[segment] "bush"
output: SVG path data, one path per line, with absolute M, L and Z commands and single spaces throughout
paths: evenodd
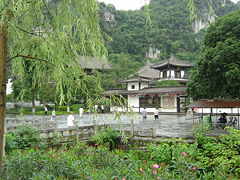
M 79 109 L 81 106 L 84 110 L 84 105 L 82 104 L 75 104 L 73 105 L 69 108 L 73 111 L 79 111 Z
M 118 134 L 115 130 L 111 128 L 108 128 L 103 131 L 104 132 L 99 133 L 91 138 L 91 139 L 95 145 L 99 146 L 100 145 L 106 146 L 110 148 L 110 150 L 114 149 L 115 147 L 115 142 L 118 135 Z
M 197 150 L 197 154 L 196 158 L 202 166 L 203 168 L 212 169 L 220 167 L 224 167 L 225 170 L 229 173 L 233 173 L 237 176 L 240 176 L 240 135 L 239 130 L 234 129 L 227 127 L 229 128 L 226 128 L 229 133 L 228 135 L 224 135 L 220 136 L 220 139 L 216 139 L 211 137 L 202 136 L 198 136 L 196 139 L 196 143 L 198 148 Z
M 16 149 L 24 149 L 34 147 L 43 147 L 43 142 L 40 137 L 40 133 L 39 130 L 31 125 L 27 124 L 22 124 L 21 126 L 20 124 L 14 132 L 10 132 L 6 134 L 6 148 L 5 146 L 6 153 L 8 153 Z
M 57 109 L 57 111 L 67 111 L 67 106 L 58 106 Z

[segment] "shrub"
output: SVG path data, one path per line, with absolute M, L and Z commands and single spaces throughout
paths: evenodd
M 82 104 L 75 104 L 73 105 L 69 108 L 73 111 L 79 111 L 79 109 L 81 106 L 84 110 L 84 105 Z
M 58 106 L 57 109 L 57 111 L 67 111 L 67 106 Z
M 10 132 L 6 134 L 6 149 L 5 147 L 6 153 L 8 153 L 15 149 L 24 149 L 34 147 L 42 147 L 44 146 L 42 141 L 40 137 L 40 133 L 39 130 L 31 125 L 27 124 L 22 124 L 21 126 L 20 124 L 14 132 Z
M 111 128 L 108 128 L 106 129 L 102 132 L 99 133 L 91 138 L 91 139 L 95 145 L 99 146 L 100 145 L 106 146 L 110 148 L 111 150 L 115 148 L 115 142 L 118 134 L 115 130 Z

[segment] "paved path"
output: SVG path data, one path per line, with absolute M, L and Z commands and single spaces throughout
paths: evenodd
M 91 114 L 85 114 L 81 117 L 78 116 L 80 115 L 75 114 L 74 116 L 77 121 L 79 126 L 93 125 L 95 120 L 97 124 L 111 124 L 116 126 L 120 124 L 130 124 L 131 122 L 131 117 L 133 120 L 134 124 L 144 127 L 149 126 L 153 126 L 154 122 L 154 116 L 152 115 L 148 115 L 147 120 L 148 121 L 144 122 L 140 114 L 136 114 L 133 116 L 129 116 L 125 114 L 123 114 L 117 118 L 116 118 L 114 114 L 99 114 L 95 115 Z M 179 115 L 159 115 L 159 120 L 157 120 L 155 124 L 157 127 L 157 136 L 166 137 L 185 137 L 190 136 L 191 132 L 192 125 L 192 121 L 191 120 L 187 120 L 185 116 Z M 62 128 L 67 127 L 67 115 L 60 115 L 62 116 L 57 116 L 59 126 L 57 127 Z M 21 118 L 28 119 L 39 119 L 44 120 L 46 121 L 51 120 L 51 116 L 25 116 Z M 15 117 L 7 116 L 7 119 L 14 119 L 18 117 Z

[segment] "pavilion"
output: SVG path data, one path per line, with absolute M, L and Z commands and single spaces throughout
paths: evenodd
M 148 62 L 145 66 L 138 71 L 127 79 L 120 80 L 117 82 L 121 83 L 126 84 L 126 89 L 119 89 L 107 90 L 102 94 L 106 96 L 115 95 L 120 95 L 127 99 L 128 107 L 124 108 L 112 107 L 112 109 L 118 109 L 118 111 L 127 111 L 129 107 L 133 108 L 133 112 L 141 112 L 142 108 L 146 108 L 147 112 L 154 112 L 155 108 L 159 108 L 159 112 L 171 112 L 180 113 L 184 106 L 187 98 L 186 83 L 188 80 L 187 72 L 186 71 L 194 66 L 192 63 L 180 60 L 174 57 L 172 57 L 166 60 L 156 63 L 152 63 Z M 162 80 L 175 80 L 179 82 L 182 86 L 170 87 L 155 87 L 153 85 Z

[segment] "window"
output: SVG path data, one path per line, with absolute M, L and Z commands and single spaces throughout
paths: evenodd
M 135 85 L 131 85 L 131 89 L 135 89 Z
M 157 96 L 140 96 L 139 99 L 140 103 L 140 107 L 153 108 L 157 108 L 161 107 L 161 98 Z

